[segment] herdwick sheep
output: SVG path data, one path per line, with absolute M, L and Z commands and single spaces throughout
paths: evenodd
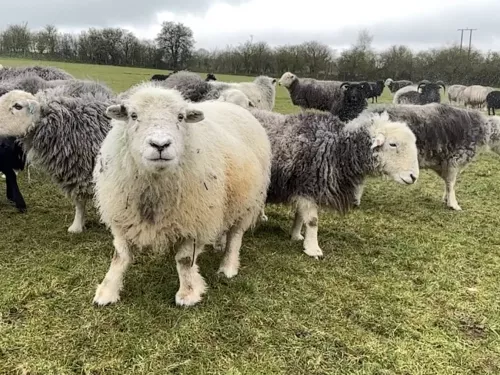
M 304 111 L 307 109 L 316 109 L 322 111 L 331 111 L 334 106 L 337 107 L 337 103 L 342 102 L 343 96 L 343 91 L 341 88 L 342 82 L 336 81 L 325 81 L 308 78 L 299 78 L 290 72 L 285 72 L 278 82 L 279 85 L 285 87 L 289 92 L 291 100 L 294 105 L 299 106 Z
M 103 140 L 110 128 L 110 121 L 105 114 L 106 108 L 112 103 L 106 96 L 89 94 L 73 98 L 62 96 L 55 96 L 48 92 L 39 92 L 36 96 L 19 90 L 14 90 L 0 97 L 0 136 L 14 136 L 19 137 L 27 154 L 27 160 L 45 170 L 52 179 L 73 202 L 76 208 L 74 221 L 67 231 L 74 233 L 82 232 L 84 225 L 86 202 L 93 197 L 92 175 L 96 156 Z
M 408 86 L 413 85 L 413 82 L 407 80 L 403 80 L 395 81 L 390 78 L 389 78 L 385 81 L 384 85 L 388 87 L 391 93 L 395 93 L 396 92 L 402 88 Z
M 492 115 L 496 115 L 495 113 L 495 109 L 499 109 L 500 107 L 500 91 L 492 91 L 487 95 L 486 100 L 487 105 L 488 115 L 490 115 L 490 110 Z
M 206 82 L 211 81 L 217 81 L 217 79 L 213 73 L 208 73 L 205 80 Z
M 246 109 L 253 108 L 255 106 L 242 91 L 235 89 L 229 89 L 221 92 L 220 97 L 216 100 L 224 102 L 229 102 L 240 106 Z
M 423 105 L 431 103 L 438 103 L 441 101 L 440 90 L 441 86 L 445 92 L 445 84 L 440 81 L 434 83 L 430 82 L 429 83 L 423 82 L 419 83 L 417 87 L 417 91 L 411 91 L 399 94 L 396 100 L 398 104 L 408 104 Z
M 0 80 L 11 79 L 21 75 L 30 74 L 36 75 L 43 79 L 47 81 L 58 80 L 65 80 L 74 79 L 74 77 L 68 73 L 61 69 L 49 66 L 24 66 L 20 67 L 11 67 L 5 68 L 0 70 Z
M 469 106 L 472 108 L 476 108 L 480 109 L 485 105 L 487 96 L 493 89 L 489 87 L 485 87 L 480 85 L 467 86 L 462 92 L 461 98 L 465 107 Z
M 15 137 L 2 137 L 0 140 L 0 171 L 4 174 L 6 181 L 6 195 L 8 200 L 12 201 L 20 212 L 26 212 L 27 207 L 18 185 L 17 180 L 16 172 L 24 169 L 25 165 L 25 155 L 21 146 L 18 142 Z
M 448 97 L 450 104 L 457 103 L 455 104 L 460 104 L 461 98 L 461 94 L 466 87 L 466 86 L 456 84 L 458 85 L 452 85 L 448 87 Z
M 419 152 L 419 164 L 421 168 L 434 170 L 445 182 L 445 193 L 443 199 L 447 206 L 455 210 L 461 210 L 456 198 L 455 189 L 456 179 L 462 169 L 473 160 L 482 147 L 487 147 L 500 155 L 500 118 L 494 117 L 488 117 L 478 111 L 459 108 L 443 104 L 434 103 L 423 106 L 407 105 L 382 105 L 366 110 L 377 113 L 388 112 L 391 121 L 401 121 L 406 122 L 417 138 L 417 145 Z M 359 205 L 362 192 L 361 186 L 356 200 Z
M 207 286 L 199 273 L 196 260 L 206 244 L 213 244 L 222 233 L 227 231 L 226 252 L 219 270 L 229 279 L 237 274 L 239 266 L 239 252 L 244 232 L 255 223 L 265 203 L 270 174 L 271 148 L 265 130 L 248 111 L 233 104 L 214 101 L 194 104 L 185 101 L 178 91 L 147 87 L 137 90 L 122 104 L 108 107 L 107 113 L 113 120 L 113 126 L 102 146 L 95 168 L 96 200 L 103 221 L 109 226 L 114 238 L 115 252 L 108 272 L 96 292 L 93 303 L 105 305 L 118 301 L 124 275 L 131 258 L 129 245 L 145 246 L 173 244 L 177 251 L 175 257 L 180 284 L 175 300 L 178 305 L 190 306 L 199 302 Z
M 405 93 L 410 92 L 418 92 L 419 90 L 419 84 L 428 83 L 432 83 L 428 80 L 422 80 L 417 84 L 413 85 L 405 86 L 396 91 L 393 96 L 393 103 L 396 104 L 400 104 L 399 101 L 399 96 Z
M 357 117 L 367 106 L 367 93 L 371 90 L 368 82 L 354 83 L 344 82 L 340 87 L 344 90 L 341 101 L 334 101 L 333 105 L 330 111 L 332 114 L 338 116 L 341 121 L 350 121 Z
M 375 82 L 369 82 L 370 87 L 370 91 L 367 97 L 367 99 L 372 99 L 372 103 L 374 103 L 374 101 L 378 103 L 378 98 L 382 95 L 385 85 L 383 80 L 379 80 Z
M 318 225 L 318 207 L 324 206 L 344 213 L 353 206 L 356 189 L 366 176 L 381 173 L 389 176 L 401 184 L 413 184 L 419 176 L 418 158 L 415 137 L 405 123 L 389 121 L 388 114 L 376 115 L 364 113 L 354 120 L 346 124 L 340 121 L 337 117 L 327 113 L 305 113 L 290 115 L 285 115 L 251 109 L 252 114 L 262 123 L 270 138 L 273 156 L 271 172 L 271 182 L 268 192 L 267 203 L 293 203 L 296 212 L 291 234 L 293 240 L 303 240 L 304 252 L 311 257 L 319 257 L 323 255 L 317 241 Z M 305 223 L 305 239 L 301 233 L 301 229 Z

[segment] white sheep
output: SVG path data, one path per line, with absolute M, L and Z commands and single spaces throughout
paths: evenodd
M 226 252 L 218 271 L 230 278 L 237 274 L 239 266 L 239 252 L 244 232 L 256 222 L 264 206 L 270 176 L 271 148 L 265 130 L 250 112 L 234 104 L 215 101 L 188 104 L 176 90 L 147 87 L 138 89 L 119 105 L 110 106 L 106 112 L 112 119 L 112 128 L 102 145 L 94 173 L 97 203 L 101 217 L 113 234 L 115 251 L 109 270 L 96 292 L 94 302 L 100 306 L 118 301 L 124 273 L 130 262 L 129 245 L 162 245 L 173 244 L 177 252 L 175 256 L 180 284 L 175 300 L 178 305 L 190 306 L 199 302 L 207 286 L 199 273 L 196 260 L 206 244 L 214 244 L 222 233 L 227 232 Z
M 229 102 L 240 106 L 247 109 L 251 108 L 255 106 L 243 92 L 237 89 L 229 89 L 221 92 L 220 97 L 216 100 L 224 102 Z

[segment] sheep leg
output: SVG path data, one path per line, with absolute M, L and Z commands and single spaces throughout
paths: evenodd
M 113 232 L 114 238 L 113 242 L 115 249 L 110 267 L 103 280 L 97 288 L 93 301 L 96 304 L 102 306 L 115 303 L 120 299 L 120 292 L 123 286 L 123 277 L 131 261 L 131 257 L 127 241 L 122 237 Z
M 86 200 L 84 199 L 76 199 L 75 202 L 75 215 L 74 220 L 72 224 L 68 229 L 69 234 L 70 233 L 82 233 L 85 222 L 85 214 Z
M 26 212 L 26 204 L 18 186 L 17 181 L 16 173 L 12 170 L 11 170 L 6 173 L 7 197 L 14 202 L 17 209 L 22 213 Z
M 323 253 L 318 243 L 318 208 L 315 202 L 311 200 L 304 198 L 299 198 L 297 201 L 297 207 L 299 211 L 305 225 L 305 237 L 303 245 L 304 247 L 304 252 L 308 255 L 317 259 L 323 256 Z
M 361 203 L 361 199 L 364 191 L 364 182 L 361 183 L 355 187 L 355 198 L 354 205 L 357 207 L 359 207 Z
M 260 216 L 260 221 L 265 222 L 267 222 L 269 220 L 267 214 L 266 216 L 265 211 L 264 207 L 261 211 Z
M 176 304 L 180 306 L 192 306 L 201 301 L 202 297 L 206 290 L 206 284 L 203 278 L 200 274 L 196 262 L 198 255 L 202 253 L 205 244 L 198 244 L 192 239 L 186 239 L 178 246 L 178 250 L 175 257 L 177 270 L 179 278 L 179 289 L 175 297 Z
M 239 258 L 240 248 L 241 250 L 242 239 L 245 231 L 241 225 L 235 225 L 230 229 L 228 233 L 225 253 L 218 271 L 218 273 L 222 273 L 228 278 L 232 278 L 238 274 L 239 267 L 240 263 Z
M 10 179 L 7 179 L 7 175 L 2 173 L 4 179 L 5 177 L 6 181 L 6 196 L 8 200 L 13 201 L 14 201 L 12 193 L 12 188 Z
M 300 211 L 297 207 L 293 224 L 291 231 L 291 239 L 294 241 L 303 241 L 304 237 L 301 233 L 303 227 L 304 221 Z
M 456 198 L 455 191 L 456 179 L 460 171 L 458 167 L 449 167 L 443 171 L 442 176 L 445 182 L 445 198 L 447 206 L 455 210 L 460 211 L 462 210 L 458 203 Z
M 214 245 L 214 249 L 217 251 L 224 251 L 226 246 L 227 240 L 227 232 L 223 232 L 216 241 Z

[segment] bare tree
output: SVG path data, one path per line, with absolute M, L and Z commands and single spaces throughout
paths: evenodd
M 164 57 L 167 61 L 170 68 L 176 70 L 185 65 L 192 55 L 195 42 L 192 31 L 190 28 L 181 23 L 169 22 L 163 22 L 161 30 L 157 37 L 156 41 L 158 46 L 164 53 Z

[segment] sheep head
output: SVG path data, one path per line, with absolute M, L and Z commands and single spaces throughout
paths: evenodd
M 120 104 L 107 107 L 106 115 L 126 126 L 127 142 L 128 150 L 137 165 L 150 172 L 157 173 L 178 167 L 183 155 L 188 124 L 200 122 L 205 118 L 203 112 L 194 108 L 184 100 L 178 91 L 159 88 L 146 87 L 138 90 Z
M 29 129 L 39 117 L 40 111 L 40 104 L 33 95 L 27 92 L 19 90 L 13 90 L 0 97 L 0 136 L 22 136 L 26 134 Z
M 284 73 L 278 82 L 279 85 L 284 87 L 286 88 L 290 88 L 293 83 L 298 79 L 294 74 L 290 72 L 285 72 L 287 73 Z
M 238 105 L 246 109 L 248 109 L 255 106 L 251 100 L 241 91 L 237 89 L 229 89 L 223 91 L 218 99 L 219 101 L 228 102 Z
M 366 82 L 358 83 L 353 83 L 345 82 L 341 84 L 340 88 L 343 89 L 344 95 L 344 103 L 355 104 L 363 103 L 366 99 L 368 92 L 371 91 L 370 85 Z
M 390 87 L 390 86 L 393 82 L 393 79 L 389 78 L 387 80 L 386 78 L 385 84 L 384 82 L 385 86 Z
M 370 131 L 372 135 L 372 148 L 380 172 L 393 178 L 397 183 L 412 184 L 418 179 L 419 175 L 418 153 L 415 136 L 406 123 L 390 121 L 387 111 L 374 117 Z

